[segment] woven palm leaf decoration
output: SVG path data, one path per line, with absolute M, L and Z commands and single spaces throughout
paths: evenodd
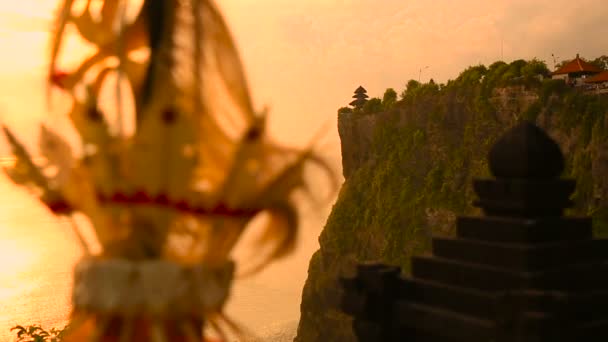
M 100 255 L 86 257 L 76 266 L 73 294 L 74 309 L 68 341 L 202 341 L 202 325 L 220 326 L 237 327 L 221 313 L 232 283 L 234 268 L 230 253 L 248 224 L 258 215 L 267 214 L 266 229 L 254 247 L 260 250 L 260 259 L 248 265 L 251 272 L 292 251 L 299 221 L 293 201 L 293 192 L 307 187 L 302 170 L 309 164 L 318 165 L 333 180 L 332 170 L 311 150 L 286 148 L 273 142 L 265 131 L 265 115 L 254 111 L 236 49 L 222 16 L 211 0 L 144 0 L 136 15 L 128 19 L 129 0 L 64 0 L 60 6 L 52 34 L 48 89 L 49 101 L 52 87 L 70 95 L 72 105 L 68 115 L 81 140 L 80 153 L 59 134 L 44 126 L 40 130 L 40 151 L 45 162 L 36 164 L 10 128 L 2 127 L 18 162 L 4 170 L 13 181 L 30 189 L 57 215 L 84 214 L 90 221 L 102 250 Z M 96 50 L 72 70 L 62 70 L 58 67 L 66 29 L 70 26 Z M 101 109 L 100 92 L 111 76 L 119 79 L 115 95 L 116 105 L 110 113 Z M 127 97 L 132 100 L 135 132 L 127 136 L 122 129 Z

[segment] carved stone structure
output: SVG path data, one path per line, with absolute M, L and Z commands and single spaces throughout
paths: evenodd
M 489 155 L 490 170 L 496 179 L 474 180 L 474 188 L 479 198 L 475 205 L 483 209 L 483 217 L 459 217 L 457 221 L 457 236 L 453 238 L 439 237 L 432 239 L 433 256 L 415 256 L 412 261 L 412 277 L 402 278 L 398 267 L 375 264 L 360 264 L 355 276 L 341 279 L 346 291 L 341 303 L 343 311 L 354 316 L 354 330 L 360 341 L 604 341 L 608 340 L 608 239 L 593 239 L 590 218 L 563 217 L 563 210 L 571 205 L 569 198 L 575 189 L 574 181 L 559 178 L 564 168 L 564 159 L 559 147 L 540 128 L 524 121 L 506 133 L 494 146 Z

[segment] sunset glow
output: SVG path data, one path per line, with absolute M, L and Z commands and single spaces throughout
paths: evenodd
M 16 241 L 5 241 L 0 241 L 0 264 L 0 300 L 6 300 L 20 293 L 23 289 L 23 284 L 11 282 L 9 278 L 13 278 L 29 268 L 36 260 L 37 256 L 35 252 L 28 250 L 27 246 L 19 245 L 14 242 Z
M 338 170 L 342 168 L 340 140 L 337 129 L 337 110 L 350 102 L 354 89 L 363 85 L 372 97 L 380 97 L 389 86 L 400 94 L 409 80 L 444 83 L 469 66 L 504 61 L 540 59 L 552 70 L 555 63 L 574 58 L 578 53 L 586 59 L 608 54 L 607 0 L 458 0 L 216 0 L 224 15 L 238 47 L 256 111 L 269 108 L 268 120 L 270 135 L 282 144 L 301 146 L 309 143 L 321 128 L 320 139 L 314 141 L 316 149 Z M 12 184 L 1 173 L 0 178 L 0 342 L 13 323 L 43 323 L 55 327 L 67 322 L 72 267 L 81 252 L 69 225 L 60 222 L 40 203 Z M 10 127 L 33 155 L 37 155 L 40 124 L 45 123 L 73 143 L 77 138 L 66 114 L 70 100 L 60 89 L 53 90 L 53 108 L 48 108 L 45 90 L 48 70 L 50 28 L 59 0 L 1 0 L 0 8 L 0 124 Z M 294 255 L 278 262 L 244 285 L 237 284 L 235 300 L 229 303 L 228 311 L 241 314 L 240 320 L 251 325 L 274 323 L 279 319 L 297 321 L 301 294 L 311 254 L 319 248 L 318 238 L 329 212 L 329 207 L 308 209 L 298 247 Z M 92 47 L 72 35 L 62 47 L 59 69 L 67 72 L 92 51 Z M 113 84 L 106 84 L 101 108 L 114 106 Z M 0 163 L 11 163 L 8 144 L 0 137 Z M 130 0 L 130 18 L 143 0 Z M 84 230 L 87 241 L 94 241 L 92 229 Z M 267 301 L 268 288 L 276 292 L 276 298 Z M 268 301 L 270 306 L 260 313 L 259 307 Z M 239 292 L 251 297 L 248 302 L 242 300 Z M 39 310 L 40 300 L 47 305 Z M 256 282 L 260 288 L 248 286 Z M 95 252 L 101 248 L 93 243 Z M 86 0 L 74 0 L 82 5 Z M 2 316 L 7 309 L 14 310 Z
M 572 58 L 577 53 L 590 57 L 600 56 L 607 47 L 604 38 L 608 30 L 602 23 L 608 11 L 603 0 L 559 1 L 538 0 L 534 2 L 505 0 L 490 2 L 471 0 L 461 2 L 416 0 L 405 3 L 395 0 L 300 1 L 264 0 L 257 1 L 227 0 L 218 2 L 224 13 L 239 45 L 257 109 L 267 105 L 271 108 L 270 125 L 280 139 L 301 143 L 311 136 L 303 131 L 315 130 L 326 120 L 333 120 L 335 110 L 348 100 L 349 94 L 358 84 L 364 84 L 372 96 L 380 96 L 386 87 L 401 89 L 408 79 L 416 79 L 422 66 L 430 65 L 422 74 L 422 78 L 444 82 L 468 65 L 479 63 L 488 64 L 503 57 L 507 61 L 517 58 L 539 58 L 552 64 L 552 53 L 562 59 Z M 0 3 L 0 45 L 4 48 L 0 71 L 3 81 L 0 85 L 0 110 L 3 120 L 22 127 L 44 115 L 43 81 L 47 55 L 47 41 L 51 15 L 57 5 L 57 0 L 29 0 L 17 2 L 7 1 Z M 73 41 L 64 51 L 67 56 L 86 53 Z M 28 94 L 28 101 L 22 101 L 24 92 Z

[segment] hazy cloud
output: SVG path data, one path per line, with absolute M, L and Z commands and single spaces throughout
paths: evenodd
M 371 95 L 380 96 L 387 87 L 402 89 L 408 79 L 417 79 L 421 68 L 428 65 L 421 75 L 423 81 L 432 78 L 442 82 L 454 77 L 467 66 L 479 63 L 488 64 L 500 59 L 502 54 L 505 60 L 540 58 L 552 64 L 551 53 L 563 59 L 573 58 L 576 53 L 592 58 L 602 54 L 608 54 L 608 24 L 608 6 L 604 0 L 539 0 L 535 1 L 513 0 L 484 1 L 478 0 L 410 0 L 310 0 L 297 2 L 282 0 L 225 0 L 222 5 L 236 35 L 247 66 L 256 98 L 273 105 L 282 127 L 301 127 L 305 119 L 310 127 L 321 118 L 334 118 L 336 109 L 347 103 L 353 89 L 360 84 L 365 85 Z
M 238 43 L 258 108 L 267 103 L 271 108 L 270 124 L 283 139 L 304 141 L 310 130 L 325 120 L 335 120 L 337 108 L 348 103 L 352 92 L 359 84 L 364 85 L 372 96 L 380 96 L 388 86 L 401 90 L 409 79 L 433 79 L 442 82 L 455 77 L 467 66 L 479 63 L 490 64 L 504 56 L 504 60 L 539 58 L 552 64 L 551 53 L 562 59 L 573 58 L 576 53 L 592 58 L 608 52 L 608 6 L 605 0 L 458 0 L 301 0 L 222 0 L 217 3 L 223 9 Z M 18 2 L 7 1 L 0 4 L 0 18 L 11 18 L 0 22 L 0 42 L 4 56 L 0 71 L 4 75 L 31 74 L 33 69 L 45 65 L 46 33 L 38 31 L 50 16 L 55 0 L 23 0 Z M 31 107 L 33 112 L 44 111 L 42 89 L 39 96 L 32 96 L 32 91 L 40 84 L 29 84 L 21 88 L 11 87 L 10 96 L 1 96 L 6 109 Z M 28 94 L 27 102 L 15 95 L 20 91 Z

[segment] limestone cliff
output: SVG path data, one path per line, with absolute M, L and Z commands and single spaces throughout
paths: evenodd
M 608 236 L 608 96 L 602 96 L 567 87 L 560 81 L 540 80 L 525 73 L 526 63 L 469 68 L 455 80 L 441 87 L 433 83 L 406 89 L 401 100 L 380 114 L 342 113 L 338 119 L 338 128 L 341 139 L 345 182 L 319 239 L 321 248 L 312 257 L 302 297 L 301 317 L 295 342 L 353 341 L 349 318 L 335 309 L 341 292 L 337 277 L 350 271 L 355 261 L 374 260 L 403 266 L 407 272 L 411 254 L 427 252 L 432 234 L 453 234 L 455 215 L 475 213 L 471 184 L 472 178 L 488 176 L 486 157 L 489 147 L 502 132 L 519 120 L 534 120 L 559 142 L 567 159 L 566 176 L 573 177 L 578 181 L 577 191 L 572 198 L 576 204 L 569 214 L 593 215 L 595 234 Z

